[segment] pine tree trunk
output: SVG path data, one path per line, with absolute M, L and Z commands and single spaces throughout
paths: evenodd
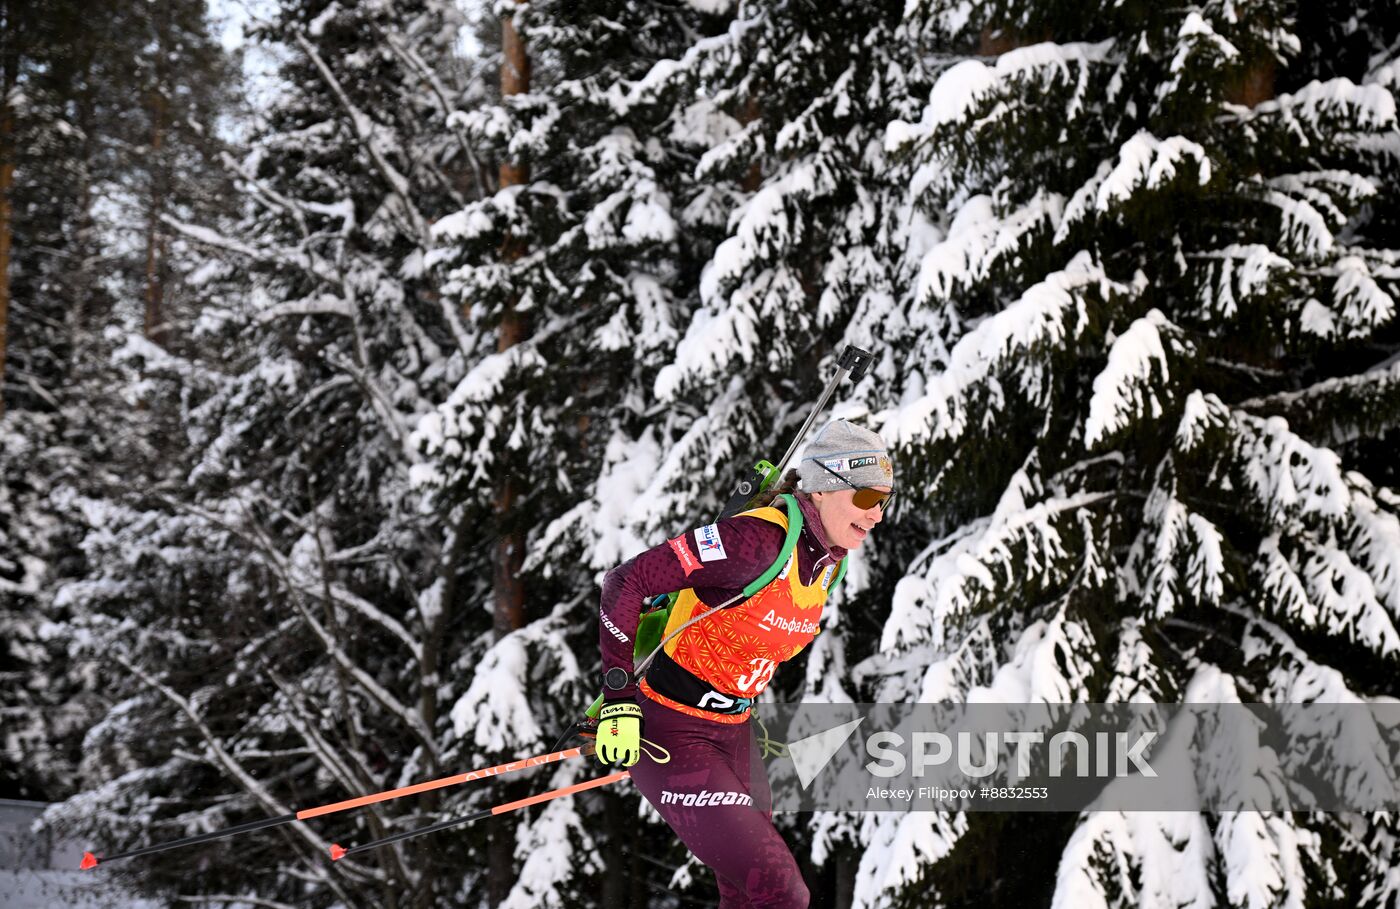
M 531 64 L 524 44 L 512 19 L 508 17 L 502 20 L 502 43 L 503 55 L 501 75 L 501 91 L 503 98 L 529 92 L 531 76 Z M 501 187 L 524 184 L 528 179 L 528 167 L 507 161 L 501 164 L 499 177 Z
M 977 54 L 985 57 L 996 56 L 1016 48 L 1018 45 L 1014 36 L 1010 31 L 990 26 L 986 26 L 980 31 Z
M 80 264 L 74 279 L 74 317 L 81 336 L 88 336 L 110 317 L 110 309 L 104 305 L 105 298 L 98 286 L 98 270 L 95 266 L 98 239 L 93 207 L 94 203 L 93 168 L 90 163 L 85 163 L 78 195 L 76 240 Z M 93 70 L 92 59 L 87 57 L 77 80 L 84 87 L 74 100 L 76 123 L 84 138 L 80 160 L 92 163 L 98 154 L 97 132 L 91 75 Z M 86 352 L 74 344 L 72 369 L 77 374 Z M 86 367 L 91 369 L 92 363 L 88 357 Z
M 993 57 L 1029 45 L 1051 40 L 1051 36 L 1048 30 L 1038 35 L 1028 35 L 1014 29 L 988 25 L 980 31 L 977 52 L 979 56 Z
M 9 273 L 12 232 L 12 210 L 10 202 L 10 194 L 13 184 L 15 151 L 13 113 L 8 102 L 10 85 L 12 84 L 11 73 L 8 66 L 0 83 L 0 114 L 0 417 L 4 414 L 5 369 L 8 337 L 8 316 L 10 293 L 10 280 Z
M 853 855 L 843 850 L 837 856 L 835 869 L 836 887 L 833 903 L 833 909 L 849 909 L 853 905 L 855 876 L 858 870 L 858 862 Z
M 494 491 L 497 525 L 503 529 L 495 548 L 493 583 L 493 629 L 497 640 L 524 625 L 525 591 L 521 576 L 525 553 L 523 534 L 510 528 L 512 507 L 516 499 L 518 486 L 513 476 L 506 472 L 497 478 Z M 514 868 L 515 822 L 499 824 L 492 829 L 488 849 L 489 882 L 487 895 L 491 907 L 499 906 L 509 895 L 515 877 Z M 501 90 L 503 98 L 527 92 L 530 86 L 530 59 L 511 15 L 502 17 L 502 48 Z M 498 338 L 498 351 L 505 351 L 519 343 L 526 335 L 525 319 L 516 309 L 516 299 L 509 300 L 503 313 Z M 503 161 L 498 169 L 501 189 L 526 183 L 529 178 L 528 166 L 511 161 Z M 507 264 L 521 259 L 526 247 L 524 237 L 506 236 L 501 251 L 501 258 Z
M 164 138 L 169 102 L 164 90 L 167 78 L 164 49 L 170 42 L 165 40 L 171 25 L 169 3 L 164 5 L 152 22 L 156 46 L 155 84 L 150 87 L 149 108 L 151 137 L 147 161 L 150 192 L 146 244 L 144 335 L 152 342 L 164 346 L 167 334 L 163 310 L 162 255 L 163 232 L 160 223 L 166 187 L 166 174 L 164 164 Z
M 421 640 L 422 656 L 420 675 L 419 712 L 427 729 L 436 729 L 439 717 L 438 709 L 439 675 L 444 640 L 452 617 L 452 604 L 456 602 L 462 561 L 467 551 L 468 532 L 458 514 L 454 512 L 443 541 L 444 546 L 438 568 L 438 576 L 443 581 L 440 602 L 432 620 L 424 629 Z M 435 889 L 443 884 L 424 874 L 411 902 L 418 909 L 430 909 L 439 904 L 441 894 Z M 442 793 L 438 791 L 423 793 L 422 806 L 424 813 L 434 813 L 441 809 Z M 441 775 L 441 768 L 434 754 L 424 752 L 424 777 L 435 778 Z
M 1251 62 L 1226 88 L 1226 100 L 1251 108 L 1274 97 L 1277 71 L 1276 61 L 1270 56 L 1261 60 L 1257 59 Z
M 3 56 L 0 60 L 0 417 L 4 414 L 6 360 L 8 349 L 8 319 L 10 296 L 10 258 L 13 229 L 13 212 L 10 195 L 14 184 L 14 173 L 17 154 L 14 111 L 10 103 L 10 93 L 18 78 L 18 38 L 12 9 L 6 2 L 0 9 L 7 34 L 4 45 L 0 45 Z
M 520 579 L 520 569 L 524 562 L 523 540 L 517 532 L 502 533 L 496 548 L 495 574 L 493 580 L 494 602 L 494 629 L 498 639 L 524 624 L 524 589 Z M 503 97 L 528 92 L 530 79 L 530 63 L 525 47 L 511 18 L 502 19 L 503 51 L 501 86 Z M 498 339 L 498 352 L 507 350 L 524 340 L 526 332 L 523 316 L 516 309 L 516 299 L 507 303 L 502 317 Z M 507 522 L 517 494 L 514 478 L 507 474 L 497 479 L 495 500 L 498 519 Z M 502 188 L 523 184 L 529 180 L 528 166 L 506 161 L 500 164 L 500 184 Z M 501 252 L 502 260 L 508 264 L 521 258 L 525 250 L 525 238 L 506 236 Z
M 151 190 L 146 242 L 144 335 L 152 342 L 163 345 L 166 333 L 163 312 L 163 284 L 161 278 L 161 246 L 163 239 L 160 222 L 163 203 L 163 176 L 160 162 L 164 139 L 163 135 L 167 101 L 157 88 L 152 93 L 151 115 L 152 125 L 150 160 Z

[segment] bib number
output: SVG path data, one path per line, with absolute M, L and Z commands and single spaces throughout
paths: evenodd
M 753 671 L 736 679 L 736 685 L 743 691 L 761 690 L 768 684 L 775 672 L 778 664 L 772 660 L 764 658 L 750 660 L 750 666 L 754 667 Z

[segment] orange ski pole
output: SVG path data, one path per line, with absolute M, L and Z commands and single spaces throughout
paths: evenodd
M 557 798 L 620 781 L 629 777 L 631 773 L 624 771 L 618 773 L 553 790 L 426 826 L 403 832 L 347 849 L 337 844 L 331 844 L 330 854 L 333 861 L 344 857 L 361 853 L 412 837 L 436 832 L 483 818 L 505 813 Z
M 530 757 L 434 780 L 340 801 L 279 816 L 156 844 L 117 854 L 99 857 L 90 852 L 85 852 L 80 867 L 85 870 L 96 867 L 99 863 L 151 854 L 183 846 L 205 842 L 241 833 L 270 828 L 294 821 L 308 819 L 420 793 L 526 769 L 578 756 L 593 751 L 590 744 Z

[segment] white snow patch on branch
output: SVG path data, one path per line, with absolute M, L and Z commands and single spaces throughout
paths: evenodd
M 321 315 L 331 315 L 354 319 L 355 311 L 352 305 L 342 297 L 326 293 L 322 293 L 315 296 L 285 302 L 271 306 L 258 314 L 257 320 L 259 324 L 265 324 L 280 318 L 290 316 Z
M 1167 358 L 1160 331 L 1168 325 L 1166 317 L 1155 307 L 1145 316 L 1134 321 L 1126 331 L 1115 340 L 1109 352 L 1107 365 L 1095 378 L 1084 431 L 1086 447 L 1091 448 L 1101 440 L 1126 428 L 1134 418 L 1154 420 L 1163 414 L 1163 403 L 1155 392 L 1154 377 L 1164 385 L 1169 378 Z
M 493 753 L 505 753 L 536 744 L 543 739 L 543 731 L 536 721 L 525 686 L 530 674 L 531 661 L 526 636 L 518 631 L 508 634 L 490 648 L 481 660 L 467 690 L 452 707 L 450 715 L 457 738 L 470 736 L 476 746 Z
M 1368 338 L 1377 329 L 1391 322 L 1395 318 L 1396 306 L 1394 298 L 1377 284 L 1365 260 L 1357 255 L 1342 257 L 1335 265 L 1337 276 L 1334 288 L 1335 297 L 1340 306 L 1340 311 L 1337 315 L 1339 325 L 1344 327 L 1346 338 Z
M 918 299 L 929 305 L 950 300 L 957 291 L 986 277 L 992 266 L 1001 259 L 1016 256 L 1025 246 L 1028 235 L 1043 227 L 1054 228 L 1063 209 L 1063 197 L 1038 191 L 1029 203 L 1004 217 L 996 216 L 990 196 L 978 195 L 964 203 L 954 218 L 946 237 L 923 256 L 920 266 L 917 289 Z
M 1073 119 L 1080 109 L 1087 86 L 1087 73 L 1090 66 L 1106 60 L 1115 42 L 1111 39 L 1098 43 L 1061 43 L 1045 42 L 1014 49 L 1002 54 L 991 67 L 978 60 L 964 60 L 944 71 L 935 83 L 919 122 L 893 121 L 886 129 L 885 146 L 886 152 L 895 152 L 907 144 L 927 139 L 938 129 L 964 122 L 985 99 L 1007 84 L 1018 80 L 1036 78 L 1042 83 L 1071 78 L 1071 67 L 1077 69 L 1076 88 L 1066 111 L 1066 119 Z
M 1139 189 L 1151 190 L 1162 186 L 1176 178 L 1180 165 L 1188 161 L 1195 161 L 1199 185 L 1207 185 L 1212 173 L 1209 159 L 1204 147 L 1179 135 L 1160 140 L 1147 131 L 1140 131 L 1120 147 L 1117 164 L 1108 174 L 1098 188 L 1095 205 L 1100 212 L 1108 211 L 1114 203 L 1127 200 Z
M 974 388 L 992 385 L 999 370 L 1009 370 L 1014 363 L 1024 391 L 1033 394 L 1037 389 L 1031 384 L 1045 379 L 1028 365 L 1040 359 L 1044 351 L 1077 339 L 1088 326 L 1088 313 L 1081 294 L 1094 287 L 1106 294 L 1113 291 L 1125 292 L 1129 289 L 1110 280 L 1086 252 L 1081 252 L 1064 268 L 1028 289 L 1019 299 L 963 336 L 952 350 L 948 369 L 929 378 L 924 395 L 888 412 L 880 433 L 893 445 L 960 438 L 967 429 L 970 414 L 965 399 Z
M 1281 95 L 1254 107 L 1255 116 L 1280 114 L 1288 121 L 1302 121 L 1314 125 L 1324 118 L 1330 116 L 1347 115 L 1354 119 L 1355 125 L 1363 129 L 1379 130 L 1394 129 L 1396 125 L 1396 107 L 1394 95 L 1382 85 L 1374 84 L 1357 85 L 1347 78 L 1343 77 L 1324 82 L 1313 81 L 1295 93 Z
M 909 884 L 922 879 L 928 868 L 947 855 L 967 831 L 968 825 L 965 812 L 918 811 L 905 813 L 885 812 L 868 812 L 861 815 L 859 841 L 863 844 L 853 892 L 852 909 L 877 909 L 886 905 L 890 894 L 899 892 Z

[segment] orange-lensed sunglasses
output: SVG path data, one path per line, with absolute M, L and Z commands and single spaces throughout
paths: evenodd
M 832 470 L 818 460 L 812 459 L 820 467 L 854 490 L 852 502 L 859 510 L 867 510 L 878 506 L 883 512 L 895 495 L 895 491 L 881 492 L 871 487 L 857 487 L 840 474 Z

